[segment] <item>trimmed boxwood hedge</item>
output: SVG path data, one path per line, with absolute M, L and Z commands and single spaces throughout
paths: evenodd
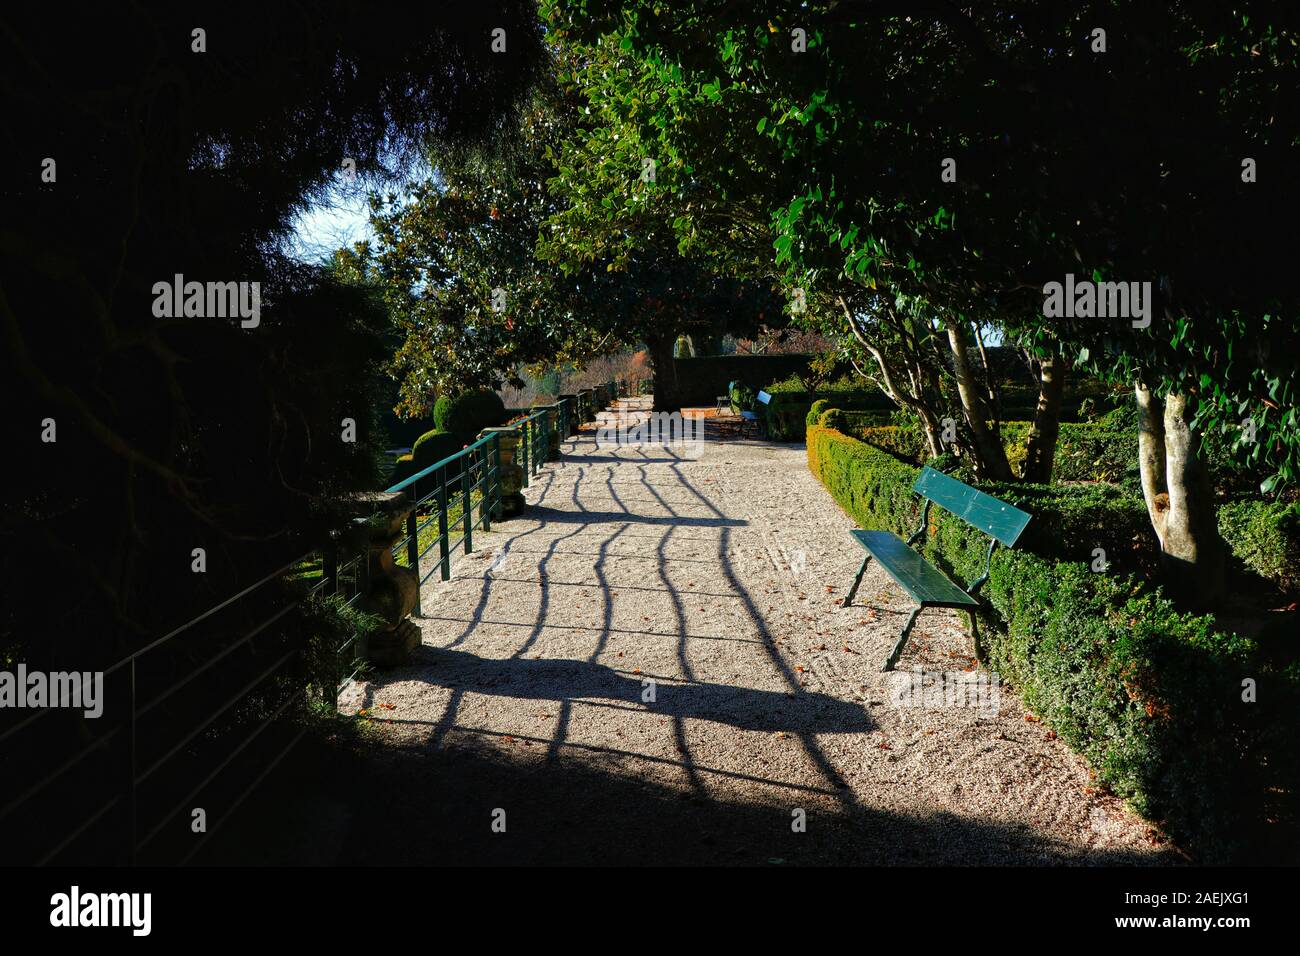
M 1053 473 L 1056 482 L 1081 481 L 1118 482 L 1119 488 L 1070 490 L 1072 500 L 1084 501 L 1078 494 L 1095 496 L 1088 507 L 1096 517 L 1094 546 L 1106 546 L 1109 559 L 1119 558 L 1126 569 L 1133 565 L 1123 557 L 1135 551 L 1139 568 L 1153 567 L 1157 545 L 1141 502 L 1137 471 L 1137 438 L 1133 430 L 1113 427 L 1109 421 L 1102 423 L 1061 424 Z M 1221 505 L 1218 510 L 1218 528 L 1234 557 L 1247 568 L 1289 592 L 1300 589 L 1300 506 L 1252 500 Z M 879 413 L 836 411 L 831 427 L 911 463 L 922 463 L 926 450 L 920 431 L 916 426 L 883 426 L 873 416 Z M 1030 422 L 1003 422 L 1001 434 L 1012 466 L 1018 471 L 1023 461 Z M 1035 487 L 1017 483 L 1003 487 L 1008 500 Z M 819 419 L 832 408 L 827 400 L 815 404 Z M 810 411 L 807 425 L 817 424 Z M 1062 491 L 1053 484 L 1053 495 Z
M 1093 572 L 1085 561 L 1069 559 L 1079 543 L 1131 516 L 1128 502 L 1052 487 L 980 485 L 984 489 L 1034 515 L 1018 548 L 995 550 L 979 621 L 989 665 L 1020 690 L 1028 707 L 1089 761 L 1102 782 L 1147 816 L 1163 823 L 1174 837 L 1203 862 L 1258 860 L 1270 853 L 1294 862 L 1294 796 L 1300 783 L 1300 753 L 1294 729 L 1300 725 L 1300 665 L 1270 661 L 1250 639 L 1213 629 L 1211 617 L 1179 613 L 1158 589 L 1129 574 Z M 861 527 L 909 534 L 920 513 L 910 489 L 919 469 L 832 428 L 814 425 L 807 432 L 808 467 Z M 926 546 L 927 558 L 959 580 L 972 580 L 982 569 L 985 536 L 941 509 L 934 508 Z M 1243 679 L 1256 680 L 1257 703 L 1243 703 Z
M 818 392 L 788 390 L 769 391 L 772 399 L 766 406 L 753 406 L 764 415 L 767 436 L 776 441 L 802 441 L 813 408 L 818 402 L 827 401 L 833 407 L 846 411 L 872 413 L 885 421 L 896 408 L 892 402 L 878 390 L 869 390 Z
M 398 462 L 399 469 L 403 472 L 401 478 L 394 477 L 394 483 L 428 468 L 439 461 L 452 455 L 461 450 L 467 444 L 460 436 L 436 429 L 423 434 L 412 449 L 409 463 L 403 467 L 401 458 Z M 445 469 L 447 479 L 459 477 L 461 471 L 461 465 L 458 460 Z M 419 492 L 423 493 L 429 489 L 421 487 Z
M 1277 584 L 1286 591 L 1293 592 L 1300 588 L 1300 505 L 1263 501 L 1242 501 L 1220 505 L 1217 514 L 1217 522 L 1220 533 L 1236 558 L 1253 571 Z
M 437 430 L 454 434 L 467 443 L 471 441 L 485 428 L 499 426 L 505 423 L 507 415 L 503 402 L 497 393 L 485 390 L 451 396 L 441 396 L 434 406 L 434 421 Z

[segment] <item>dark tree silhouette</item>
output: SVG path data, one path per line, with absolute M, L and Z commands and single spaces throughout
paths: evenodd
M 336 492 L 374 486 L 374 392 L 384 318 L 366 295 L 287 257 L 282 249 L 296 214 L 354 164 L 360 176 L 399 169 L 433 140 L 491 143 L 502 135 L 543 60 L 540 29 L 530 1 L 402 6 L 391 9 L 340 2 L 269 4 L 235 1 L 197 7 L 161 3 L 83 8 L 74 14 L 50 5 L 10 5 L 0 16 L 0 77 L 6 109 L 0 135 L 4 188 L 0 235 L 0 310 L 9 481 L 0 520 L 7 599 L 0 614 L 0 659 L 18 651 L 33 666 L 89 666 L 115 657 L 198 611 L 304 546 L 289 529 L 307 529 L 320 504 Z M 260 282 L 262 314 L 256 329 L 227 318 L 156 318 L 153 286 L 178 274 L 193 282 Z M 192 574 L 190 554 L 206 548 L 209 573 Z M 342 442 L 342 418 L 357 421 L 357 442 Z M 42 443 L 43 420 L 54 419 L 57 442 Z M 505 52 L 492 49 L 495 29 L 504 29 Z

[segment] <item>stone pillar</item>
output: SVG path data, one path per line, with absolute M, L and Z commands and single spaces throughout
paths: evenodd
M 567 404 L 567 416 L 568 434 L 565 438 L 576 434 L 580 423 L 580 406 L 578 394 L 565 394 L 560 396 L 560 401 Z
M 495 433 L 498 437 L 499 465 L 499 501 L 492 520 L 501 520 L 519 515 L 524 509 L 526 503 L 522 491 L 524 476 L 523 469 L 516 459 L 521 436 L 520 431 L 517 427 L 491 427 L 479 432 L 479 439 Z
M 546 424 L 548 441 L 546 460 L 552 461 L 560 459 L 560 445 L 562 437 L 559 432 L 559 403 L 533 405 L 530 412 L 546 411 L 546 416 L 544 420 Z
M 361 553 L 366 571 L 362 583 L 368 586 L 356 605 L 360 611 L 380 617 L 381 622 L 374 630 L 360 637 L 358 643 L 360 654 L 377 667 L 394 667 L 410 663 L 420 642 L 420 630 L 409 617 L 417 602 L 419 583 L 417 571 L 413 568 L 397 566 L 392 555 L 392 548 L 405 532 L 406 519 L 416 506 L 406 493 L 373 492 L 353 495 L 343 501 L 354 513 L 342 538 L 346 554 Z
M 585 389 L 580 389 L 578 394 L 581 411 L 580 418 L 583 423 L 589 423 L 595 420 L 594 407 L 594 393 L 593 389 L 587 388 Z

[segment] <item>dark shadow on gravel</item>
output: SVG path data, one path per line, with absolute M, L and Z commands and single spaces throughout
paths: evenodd
M 578 512 L 558 509 L 547 506 L 534 505 L 529 508 L 527 515 L 530 519 L 558 524 L 573 523 L 586 525 L 605 524 L 638 523 L 679 527 L 735 527 L 746 526 L 749 522 L 744 520 L 712 517 L 689 517 L 672 514 L 666 515 L 641 515 L 625 511 L 594 511 L 590 510 Z
M 473 693 L 560 702 L 595 699 L 617 701 L 652 714 L 682 718 L 705 719 L 742 729 L 770 732 L 867 733 L 875 726 L 862 705 L 802 689 L 796 694 L 703 682 L 680 683 L 666 680 L 657 682 L 655 703 L 642 704 L 643 681 L 652 676 L 626 673 L 592 661 L 521 658 L 481 658 L 467 652 L 426 646 L 419 648 L 414 666 L 401 670 L 401 680 L 421 680 L 436 686 L 452 688 L 456 694 Z
M 661 464 L 678 463 L 691 460 L 678 456 L 650 458 L 640 454 L 614 454 L 612 448 L 609 454 L 565 454 L 563 460 L 565 464 L 602 464 L 634 462 L 638 464 L 661 463 Z M 626 452 L 636 450 L 625 448 L 621 449 Z
M 792 791 L 781 801 L 721 801 L 656 785 L 622 769 L 611 773 L 590 760 L 562 759 L 560 766 L 544 766 L 538 759 L 544 747 L 490 743 L 458 737 L 439 750 L 384 748 L 372 735 L 348 732 L 329 738 L 309 737 L 195 863 L 210 865 L 912 865 L 1150 865 L 1173 862 L 1169 857 L 1118 851 L 1085 851 L 1044 842 L 1027 830 L 970 820 L 942 812 L 920 819 L 873 810 L 817 810 L 817 796 Z M 792 832 L 792 809 L 807 808 L 807 832 Z M 492 833 L 493 811 L 499 808 L 506 812 L 506 833 Z

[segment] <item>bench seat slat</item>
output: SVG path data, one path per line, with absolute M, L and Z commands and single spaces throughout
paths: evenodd
M 923 467 L 912 489 L 1006 546 L 1012 547 L 1031 518 L 1029 514 L 929 467 Z
M 901 538 L 889 532 L 853 530 L 849 533 L 904 589 L 916 601 L 924 606 L 962 608 L 978 606 L 978 602 L 906 544 Z

